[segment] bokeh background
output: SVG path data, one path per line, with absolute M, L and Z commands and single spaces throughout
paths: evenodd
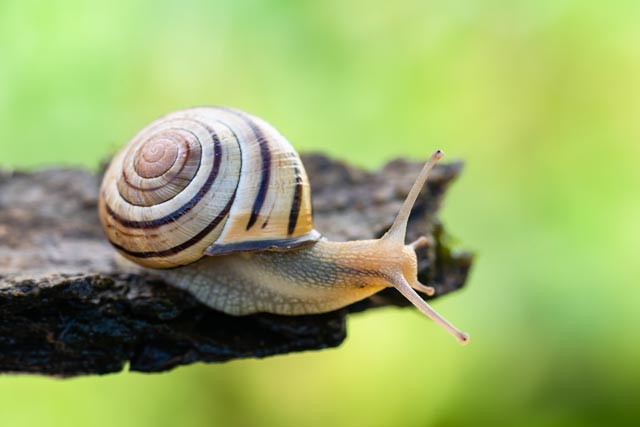
M 66 165 L 93 168 L 148 122 L 169 111 L 193 105 L 222 104 L 244 109 L 271 121 L 300 151 L 319 150 L 371 169 L 397 156 L 423 160 L 435 147 L 467 162 L 465 173 L 451 190 L 441 217 L 463 247 L 474 250 L 478 256 L 467 289 L 435 303 L 437 309 L 473 336 L 470 345 L 462 347 L 416 311 L 389 308 L 351 317 L 348 339 L 339 349 L 215 365 L 194 365 L 163 374 L 124 374 L 66 380 L 12 376 L 0 376 L 0 418 L 5 426 L 152 426 L 275 425 L 458 426 L 469 425 L 567 426 L 634 425 L 640 417 L 640 168 L 640 2 L 634 0 L 426 1 L 333 0 L 317 2 L 263 0 L 245 1 L 34 1 L 6 0 L 0 1 L 0 165 L 8 169 Z

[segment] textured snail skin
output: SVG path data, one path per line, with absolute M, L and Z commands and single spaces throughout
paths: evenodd
M 404 244 L 407 223 L 412 207 L 430 171 L 443 154 L 435 151 L 417 179 L 390 230 L 381 239 L 346 242 L 329 242 L 313 229 L 309 183 L 302 162 L 287 140 L 264 120 L 240 111 L 222 107 L 200 107 L 172 113 L 146 127 L 116 156 L 107 170 L 100 190 L 99 215 L 109 241 L 125 257 L 145 267 L 163 269 L 161 275 L 168 283 L 186 290 L 212 308 L 234 315 L 264 312 L 286 315 L 322 313 L 343 307 L 365 298 L 387 287 L 394 287 L 420 310 L 464 343 L 468 337 L 434 311 L 415 291 L 432 294 L 434 289 L 418 283 L 415 249 L 428 241 L 424 237 L 409 245 Z
M 398 266 L 402 266 L 402 273 L 408 277 L 416 277 L 417 267 L 415 251 L 409 245 L 398 250 L 382 240 L 372 240 L 345 242 L 322 241 L 290 251 L 271 251 L 234 254 L 221 257 L 207 257 L 187 266 L 163 272 L 163 279 L 175 286 L 188 290 L 201 301 L 213 308 L 234 315 L 242 315 L 260 312 L 266 312 L 285 315 L 296 315 L 328 312 L 361 300 L 387 287 L 393 286 L 392 276 L 398 272 Z

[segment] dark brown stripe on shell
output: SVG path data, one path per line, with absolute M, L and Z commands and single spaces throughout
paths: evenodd
M 269 147 L 269 142 L 262 130 L 259 126 L 254 123 L 251 117 L 240 111 L 225 107 L 218 107 L 218 108 L 235 115 L 247 124 L 254 134 L 257 142 L 259 143 L 262 160 L 261 180 L 259 186 L 259 188 L 246 229 L 249 230 L 256 222 L 265 200 L 269 184 L 271 164 L 271 155 Z
M 271 207 L 267 216 L 261 227 L 263 229 L 267 227 L 269 221 L 272 214 L 274 208 L 276 204 L 276 202 L 274 202 Z
M 232 205 L 236 195 L 235 190 L 234 193 L 225 207 L 212 222 L 211 222 L 201 231 L 190 239 L 179 245 L 160 251 L 137 252 L 129 250 L 111 241 L 110 242 L 116 249 L 130 256 L 137 258 L 153 258 L 166 257 L 175 255 L 192 246 L 198 243 L 217 226 L 227 215 Z
M 163 217 L 154 220 L 146 221 L 137 221 L 129 220 L 118 215 L 109 205 L 105 203 L 107 212 L 115 221 L 124 226 L 130 228 L 144 229 L 155 228 L 176 220 L 187 213 L 202 199 L 203 195 L 208 192 L 215 181 L 221 164 L 222 150 L 221 144 L 215 131 L 204 124 L 200 123 L 209 131 L 214 143 L 214 151 L 215 155 L 214 164 L 206 182 L 190 200 L 178 209 Z
M 291 236 L 295 230 L 297 223 L 299 215 L 302 198 L 303 184 L 298 167 L 294 167 L 296 184 L 293 196 L 292 204 L 291 206 L 288 225 L 288 235 Z

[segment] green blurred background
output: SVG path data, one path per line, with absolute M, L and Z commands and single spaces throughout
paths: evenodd
M 451 190 L 442 218 L 464 247 L 474 249 L 478 255 L 467 289 L 435 303 L 436 308 L 473 337 L 464 348 L 414 310 L 384 309 L 351 317 L 348 340 L 339 349 L 215 365 L 196 365 L 157 375 L 123 374 L 66 380 L 7 376 L 0 377 L 0 418 L 3 426 L 194 426 L 237 425 L 496 426 L 635 425 L 640 417 L 640 261 L 640 1 L 533 0 L 529 1 L 232 1 L 69 1 L 61 2 L 2 0 L 0 7 L 0 166 L 26 168 L 63 164 L 93 168 L 148 122 L 167 112 L 192 105 L 221 104 L 241 108 L 265 118 L 282 131 L 300 151 L 319 150 L 371 169 L 398 155 L 423 160 L 435 147 L 467 162 L 465 173 Z

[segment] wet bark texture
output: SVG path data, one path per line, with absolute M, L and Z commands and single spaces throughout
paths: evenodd
M 346 336 L 346 316 L 351 313 L 385 305 L 406 305 L 404 299 L 391 288 L 352 306 L 326 314 L 291 317 L 263 314 L 235 317 L 209 309 L 184 292 L 163 284 L 161 273 L 125 266 L 104 237 L 96 213 L 97 195 L 100 177 L 82 169 L 49 169 L 35 172 L 0 171 L 0 372 L 17 372 L 64 376 L 118 372 L 128 363 L 131 371 L 156 372 L 195 362 L 219 362 L 237 358 L 258 357 L 338 346 Z M 379 172 L 368 172 L 320 155 L 307 155 L 302 157 L 312 184 L 315 226 L 323 235 L 332 240 L 366 239 L 381 236 L 390 225 L 422 165 L 414 162 L 392 161 Z M 469 253 L 452 254 L 436 214 L 446 189 L 462 170 L 460 162 L 439 166 L 434 170 L 413 211 L 407 237 L 408 242 L 424 234 L 433 235 L 435 243 L 418 253 L 421 282 L 435 285 L 439 296 L 463 287 L 471 264 Z

